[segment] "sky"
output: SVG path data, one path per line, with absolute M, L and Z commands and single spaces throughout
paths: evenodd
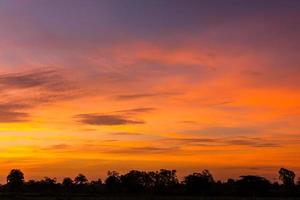
M 79 173 L 84 173 L 91 180 L 100 177 L 104 179 L 108 170 L 115 170 L 123 173 L 133 169 L 144 170 L 177 169 L 179 177 L 208 168 L 217 179 L 224 180 L 230 177 L 237 178 L 241 175 L 252 174 L 265 176 L 271 180 L 277 180 L 279 167 L 285 167 L 300 174 L 300 38 L 300 1 L 296 0 L 202 0 L 63 0 L 59 1 L 43 0 L 0 0 L 0 182 L 4 182 L 10 169 L 17 168 L 23 170 L 26 179 L 39 179 L 45 176 L 55 177 L 59 180 L 67 176 L 73 177 Z

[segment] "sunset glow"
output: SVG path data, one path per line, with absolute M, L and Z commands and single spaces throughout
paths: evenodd
M 48 176 L 59 178 L 84 173 L 90 178 L 105 177 L 107 170 L 125 172 L 131 169 L 154 170 L 163 168 L 176 169 L 180 175 L 209 168 L 218 180 L 237 176 L 243 173 L 263 175 L 274 181 L 279 167 L 287 167 L 300 173 L 300 30 L 300 1 L 292 0 L 257 1 L 219 0 L 206 1 L 188 0 L 145 1 L 131 0 L 64 0 L 60 1 L 42 0 L 0 0 L 0 182 L 4 182 L 9 169 L 20 168 L 26 173 L 26 179 Z

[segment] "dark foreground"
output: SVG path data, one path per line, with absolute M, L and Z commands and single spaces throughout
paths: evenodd
M 46 199 L 65 200 L 72 200 L 113 199 L 133 200 L 138 199 L 144 200 L 159 199 L 163 200 L 176 199 L 181 200 L 188 199 L 192 200 L 196 199 L 205 200 L 257 199 L 300 199 L 300 180 L 295 183 L 295 172 L 282 168 L 279 171 L 279 180 L 282 182 L 271 182 L 263 177 L 252 175 L 245 175 L 236 180 L 231 178 L 226 181 L 216 181 L 208 170 L 187 175 L 181 182 L 176 175 L 176 170 L 170 170 L 162 169 L 158 171 L 144 171 L 132 170 L 125 174 L 120 174 L 116 172 L 108 172 L 108 175 L 104 182 L 100 179 L 93 181 L 88 181 L 84 175 L 80 174 L 73 179 L 69 177 L 65 177 L 61 183 L 54 178 L 45 177 L 41 180 L 31 180 L 25 181 L 23 171 L 16 169 L 11 170 L 7 177 L 7 183 L 0 186 L 0 200 L 12 199 L 23 200 L 39 200 Z
M 188 196 L 97 196 L 85 195 L 63 196 L 44 196 L 29 194 L 31 195 L 22 195 L 16 196 L 4 195 L 0 195 L 0 199 L 3 200 L 255 200 L 281 200 L 285 199 L 292 200 L 300 200 L 299 196 L 294 198 L 290 197 L 210 197 Z

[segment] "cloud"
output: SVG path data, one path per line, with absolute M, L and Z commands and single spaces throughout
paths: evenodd
M 165 97 L 170 96 L 177 95 L 180 93 L 175 93 L 167 92 L 165 93 L 148 93 L 134 94 L 122 95 L 116 96 L 116 99 L 119 100 L 132 100 L 145 98 L 158 97 Z
M 45 68 L 43 69 L 38 69 L 23 73 L 12 73 L 4 74 L 0 76 L 0 86 L 3 88 L 11 88 L 22 89 L 38 87 L 42 87 L 47 88 L 47 89 L 56 91 L 61 89 L 65 87 L 65 85 L 60 83 L 64 82 L 63 81 L 63 78 L 56 69 Z
M 108 134 L 111 134 L 109 135 L 122 136 L 140 136 L 145 135 L 141 133 L 131 132 L 113 132 Z
M 234 101 L 221 101 L 223 102 L 219 102 L 206 105 L 209 106 L 213 106 L 211 107 L 216 106 L 220 106 L 234 103 Z
M 0 123 L 4 123 L 19 122 L 27 121 L 29 116 L 29 114 L 19 110 L 22 110 L 30 107 L 30 106 L 25 104 L 9 103 L 4 103 L 0 104 Z
M 213 127 L 209 127 L 197 130 L 190 130 L 184 132 L 186 133 L 197 134 L 201 134 L 218 135 L 222 135 L 226 136 L 235 135 L 248 135 L 261 132 L 262 130 L 256 127 L 235 127 L 217 126 L 211 126 Z
M 254 139 L 235 139 L 227 141 L 226 142 L 227 144 L 232 145 L 248 146 L 255 147 L 280 147 L 281 145 L 277 143 L 269 142 L 265 142 L 265 141 L 261 139 L 257 139 L 258 138 Z
M 141 120 L 137 120 L 133 118 L 133 115 L 137 115 L 137 114 L 150 112 L 156 109 L 152 107 L 138 107 L 140 108 L 135 108 L 129 109 L 119 110 L 106 113 L 99 113 L 83 114 L 79 114 L 74 117 L 80 120 L 78 120 L 78 121 L 84 124 L 97 125 L 117 125 L 136 124 L 141 124 L 145 123 L 145 122 Z
M 9 111 L 19 109 L 23 109 L 30 108 L 31 106 L 27 104 L 15 103 L 9 102 L 5 102 L 7 103 L 0 103 L 0 110 L 3 111 Z
M 23 122 L 28 120 L 29 114 L 24 112 L 7 111 L 1 111 L 0 109 L 0 123 L 6 123 L 19 122 Z
M 107 153 L 111 153 L 126 154 L 156 154 L 167 153 L 171 153 L 180 150 L 180 148 L 178 147 L 159 147 L 149 146 L 146 146 L 142 147 L 131 147 L 127 148 L 113 149 L 107 151 Z
M 166 138 L 161 141 L 171 144 L 169 143 L 171 143 L 179 145 L 198 146 L 231 146 L 233 145 L 238 146 L 259 147 L 263 148 L 266 147 L 278 147 L 283 146 L 277 142 L 273 140 L 271 141 L 266 140 L 268 139 L 260 138 L 239 137 L 218 137 L 212 138 L 214 137 L 210 138 Z
M 151 107 L 143 107 L 139 108 L 127 109 L 115 111 L 112 113 L 145 113 L 150 112 L 155 110 L 155 108 Z
M 42 149 L 45 150 L 64 150 L 70 147 L 69 145 L 62 143 L 61 144 L 57 144 L 48 146 Z
M 60 93 L 64 92 L 69 91 L 74 89 L 74 80 L 73 82 L 69 79 L 67 71 L 61 69 L 55 68 L 48 68 L 39 68 L 23 72 L 8 73 L 0 75 L 0 87 L 2 91 L 7 92 L 14 90 L 21 92 L 25 90 L 28 91 L 35 91 L 36 93 L 40 92 L 42 93 L 49 92 L 62 94 Z
M 81 93 L 74 81 L 69 78 L 69 73 L 64 73 L 67 72 L 56 68 L 37 68 L 39 69 L 28 70 L 30 71 L 21 72 L 7 73 L 0 75 L 0 112 L 1 116 L 0 122 L 18 122 L 27 121 L 29 116 L 30 109 L 34 109 L 36 107 L 46 103 L 57 102 L 55 101 L 69 99 L 74 97 Z M 25 113 L 24 110 L 28 110 Z
M 80 93 L 79 87 L 73 79 L 72 72 L 66 70 L 55 68 L 39 68 L 24 72 L 8 73 L 0 75 L 0 87 L 2 95 L 9 99 L 18 100 L 38 103 L 54 101 L 60 99 L 72 98 Z
M 189 120 L 181 120 L 183 121 L 178 121 L 179 123 L 184 124 L 192 125 L 196 125 L 199 123 L 197 121 Z
M 146 122 L 138 120 L 137 120 L 129 118 L 128 116 L 120 115 L 114 115 L 98 114 L 94 113 L 96 114 L 79 114 L 74 117 L 79 119 L 78 121 L 83 124 L 96 125 L 102 126 L 105 125 L 111 126 L 115 125 L 119 125 L 138 124 L 142 124 Z
M 234 139 L 226 141 L 227 144 L 232 145 L 248 146 L 255 147 L 280 147 L 281 145 L 277 143 L 270 142 L 266 142 L 263 140 L 259 138 L 250 138 L 246 139 Z

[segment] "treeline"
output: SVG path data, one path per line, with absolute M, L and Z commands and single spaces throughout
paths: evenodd
M 55 178 L 46 177 L 39 181 L 33 180 L 25 181 L 22 171 L 14 168 L 7 177 L 7 183 L 0 186 L 0 192 L 3 194 L 17 194 L 21 193 L 57 195 L 78 194 L 109 195 L 177 195 L 222 196 L 239 196 L 284 197 L 289 196 L 293 197 L 300 196 L 300 180 L 295 184 L 295 173 L 287 169 L 281 168 L 279 174 L 280 183 L 276 182 L 272 183 L 264 177 L 252 175 L 241 176 L 238 180 L 230 179 L 223 182 L 214 180 L 213 175 L 207 170 L 188 175 L 180 182 L 176 175 L 176 170 L 169 170 L 163 169 L 155 172 L 151 171 L 149 172 L 134 170 L 122 175 L 114 171 L 109 171 L 107 177 L 103 183 L 101 179 L 94 181 L 90 181 L 81 173 L 73 179 L 68 177 L 64 178 L 62 182 L 58 182 Z

